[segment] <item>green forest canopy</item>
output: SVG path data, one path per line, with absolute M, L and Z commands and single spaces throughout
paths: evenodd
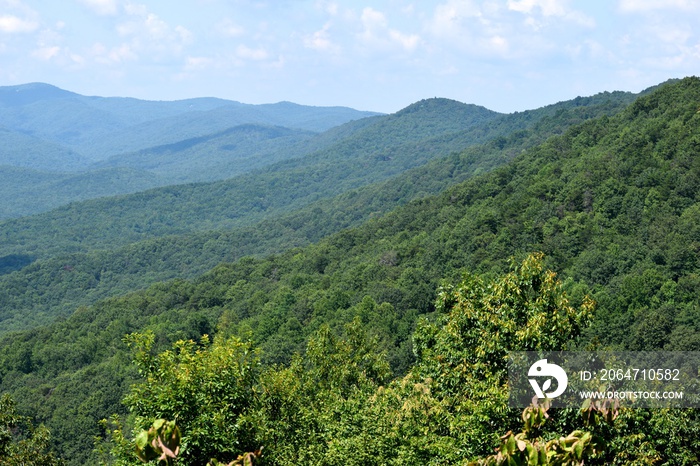
M 698 323 L 700 188 L 699 134 L 700 80 L 687 77 L 639 99 L 620 114 L 588 121 L 523 153 L 507 165 L 350 229 L 331 235 L 316 244 L 257 259 L 247 258 L 221 265 L 197 279 L 172 281 L 80 309 L 65 321 L 2 338 L 0 364 L 1 390 L 11 392 L 21 410 L 30 413 L 52 430 L 55 447 L 65 459 L 82 465 L 91 454 L 96 419 L 111 413 L 127 414 L 119 400 L 139 378 L 121 338 L 128 333 L 153 334 L 153 351 L 160 354 L 180 339 L 199 342 L 204 334 L 214 335 L 214 345 L 232 338 L 261 348 L 259 369 L 281 371 L 268 382 L 281 390 L 298 385 L 294 352 L 314 358 L 313 343 L 340 352 L 350 334 L 347 322 L 369 334 L 374 351 L 358 353 L 359 361 L 374 375 L 365 381 L 351 374 L 358 385 L 341 385 L 327 393 L 333 402 L 299 422 L 320 421 L 332 444 L 320 435 L 321 452 L 310 443 L 308 454 L 332 462 L 369 460 L 365 455 L 381 452 L 389 463 L 471 458 L 488 454 L 506 428 L 519 429 L 518 412 L 499 425 L 497 406 L 458 397 L 496 425 L 475 423 L 447 408 L 459 406 L 449 391 L 457 385 L 431 376 L 437 393 L 401 381 L 415 373 L 427 378 L 436 367 L 424 364 L 420 342 L 438 342 L 442 324 L 449 328 L 450 308 L 435 307 L 439 282 L 459 283 L 462 270 L 479 275 L 481 284 L 507 279 L 509 256 L 522 264 L 532 250 L 547 254 L 538 271 L 548 267 L 558 272 L 573 308 L 585 308 L 587 293 L 597 304 L 593 319 L 576 340 L 574 332 L 553 336 L 575 346 L 597 341 L 604 347 L 631 349 L 699 350 Z M 617 431 L 608 431 L 609 453 L 619 463 L 696 464 L 698 422 L 694 411 L 621 413 Z M 408 427 L 384 425 L 385 409 L 402 400 L 413 400 Z M 417 445 L 426 412 L 442 416 L 428 442 Z M 551 425 L 552 435 L 566 435 L 577 425 L 572 412 Z M 282 402 L 310 406 L 308 399 L 282 396 L 269 407 L 276 410 Z M 357 425 L 375 426 L 385 434 L 369 438 Z M 378 352 L 386 354 L 386 364 L 361 357 Z M 474 447 L 462 449 L 462 438 L 473 431 Z M 469 279 L 458 287 L 488 289 Z M 412 339 L 418 315 L 427 317 Z M 392 379 L 396 391 L 378 391 Z M 440 351 L 465 351 L 445 344 Z
M 203 215 L 215 222 L 226 221 L 231 201 L 220 195 L 215 206 L 209 205 L 212 185 L 200 185 L 197 195 L 187 188 L 171 188 L 159 194 L 171 205 L 158 202 L 158 193 L 145 205 L 139 196 L 74 205 L 71 216 L 65 219 L 65 209 L 5 225 L 7 250 L 16 252 L 0 259 L 9 274 L 0 278 L 0 297 L 4 304 L 0 317 L 5 331 L 18 330 L 48 323 L 57 317 L 70 315 L 79 305 L 91 304 L 98 299 L 142 288 L 151 283 L 175 277 L 194 278 L 222 261 L 234 261 L 245 255 L 265 256 L 308 244 L 340 230 L 380 215 L 412 200 L 441 192 L 447 187 L 506 163 L 525 150 L 585 120 L 618 112 L 628 104 L 632 96 L 623 92 L 582 98 L 488 122 L 488 132 L 481 124 L 470 130 L 449 134 L 446 139 L 430 137 L 408 145 L 401 136 L 407 127 L 403 115 L 392 117 L 395 135 L 390 144 L 385 136 L 391 129 L 384 118 L 359 126 L 372 128 L 372 137 L 352 149 L 351 153 L 363 153 L 365 147 L 380 144 L 377 154 L 405 153 L 401 156 L 410 159 L 415 153 L 428 162 L 381 181 L 350 190 L 334 197 L 317 200 L 295 211 L 280 209 L 281 215 L 264 212 L 265 220 L 254 222 L 238 209 L 239 219 L 252 225 L 221 230 L 221 224 L 196 221 Z M 427 128 L 445 120 L 457 127 L 450 115 L 456 111 L 469 121 L 472 110 L 460 104 L 442 99 L 432 99 L 406 108 L 412 133 L 423 117 Z M 159 212 L 181 211 L 182 221 L 156 228 L 152 225 L 143 226 L 139 215 L 153 215 L 154 208 Z M 257 180 L 267 197 L 285 197 L 278 187 L 288 185 L 276 178 Z M 338 188 L 324 176 L 319 176 L 321 192 Z M 346 176 L 348 171 L 323 163 L 335 176 Z M 233 187 L 234 198 L 239 197 L 241 178 L 227 183 Z M 118 247 L 143 234 L 157 237 Z M 177 235 L 172 232 L 192 228 L 204 231 Z M 449 147 L 468 146 L 465 150 L 447 155 Z M 356 177 L 361 180 L 366 168 L 355 166 Z M 41 250 L 41 257 L 28 267 L 36 257 L 25 252 Z M 286 186 L 286 193 L 298 199 L 298 192 Z M 90 252 L 66 254 L 77 248 Z M 477 145 L 473 142 L 484 139 L 488 143 Z M 107 215 L 111 223 L 101 223 Z M 11 274 L 13 265 L 21 269 Z M 426 118 L 426 111 L 432 112 L 432 118 Z M 65 232 L 59 238 L 55 231 Z M 92 250 L 106 247 L 114 250 Z M 326 157 L 338 157 L 329 152 Z

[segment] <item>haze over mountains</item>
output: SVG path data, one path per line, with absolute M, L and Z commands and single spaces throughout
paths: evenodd
M 0 155 L 1 195 L 11 195 L 15 202 L 0 206 L 0 218 L 15 217 L 44 211 L 72 201 L 132 192 L 175 183 L 224 179 L 303 152 L 303 147 L 296 150 L 280 150 L 311 139 L 317 134 L 337 125 L 376 114 L 339 107 L 311 107 L 282 102 L 275 104 L 253 105 L 213 98 L 200 98 L 169 102 L 84 96 L 41 83 L 0 87 L 0 134 L 4 142 Z

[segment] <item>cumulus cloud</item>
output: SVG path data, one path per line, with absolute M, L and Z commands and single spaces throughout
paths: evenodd
M 80 2 L 94 12 L 99 15 L 113 15 L 117 14 L 118 10 L 118 4 L 117 0 L 79 0 Z
M 501 1 L 447 0 L 435 6 L 424 27 L 433 37 L 428 42 L 432 49 L 444 51 L 448 59 L 467 56 L 491 62 L 503 60 L 526 60 L 531 64 L 533 59 L 558 60 L 570 55 L 569 50 L 575 50 L 584 38 L 581 33 L 583 27 L 586 36 L 590 36 L 590 30 L 596 27 L 595 19 L 571 7 L 570 0 L 511 0 Z
M 213 59 L 208 57 L 196 56 L 188 56 L 185 61 L 185 70 L 189 71 L 206 69 L 215 63 Z
M 98 63 L 109 65 L 117 65 L 129 61 L 133 61 L 138 59 L 138 55 L 130 44 L 125 43 L 112 47 L 107 47 L 100 42 L 93 44 L 90 50 L 89 55 Z
M 169 26 L 155 14 L 151 13 L 140 15 L 132 14 L 130 19 L 117 25 L 117 33 L 122 36 L 127 36 L 143 34 L 149 38 L 158 40 L 166 38 L 170 32 Z
M 620 0 L 619 5 L 620 12 L 629 13 L 648 12 L 658 10 L 678 10 L 685 11 L 700 10 L 700 3 L 696 0 Z
M 563 3 L 558 0 L 509 0 L 507 4 L 509 9 L 523 13 L 532 14 L 534 9 L 539 9 L 544 16 L 564 16 L 566 13 L 566 9 Z
M 398 44 L 405 50 L 409 51 L 415 49 L 419 43 L 420 39 L 419 35 L 411 34 L 404 34 L 396 30 L 392 29 L 388 31 L 389 37 L 394 43 Z
M 107 62 L 118 63 L 136 58 L 140 56 L 146 56 L 155 61 L 166 60 L 182 57 L 186 46 L 194 41 L 194 35 L 190 30 L 181 25 L 172 26 L 155 14 L 148 10 L 146 6 L 141 4 L 127 3 L 124 7 L 124 14 L 119 16 L 115 29 L 122 43 L 110 50 L 110 55 L 106 57 Z
M 573 22 L 586 27 L 595 27 L 595 20 L 589 17 L 583 13 L 569 7 L 566 1 L 559 0 L 508 0 L 507 6 L 509 10 L 518 12 L 528 16 L 527 24 L 538 28 L 544 25 L 535 19 L 535 15 L 539 14 L 545 18 L 553 18 L 562 19 Z
M 397 46 L 406 51 L 411 51 L 415 49 L 420 41 L 420 36 L 413 34 L 407 34 L 395 29 L 389 28 L 386 16 L 381 12 L 370 7 L 367 7 L 363 9 L 360 19 L 364 30 L 359 34 L 359 38 L 369 46 L 378 49 L 384 49 Z
M 323 11 L 332 16 L 338 15 L 339 10 L 339 6 L 337 2 L 331 1 L 320 0 L 315 3 L 316 8 Z
M 462 34 L 463 22 L 467 20 L 480 18 L 482 15 L 479 7 L 471 1 L 449 0 L 447 3 L 440 4 L 436 7 L 428 28 L 433 34 L 439 36 L 454 37 Z
M 59 46 L 50 46 L 48 47 L 41 47 L 37 49 L 32 52 L 32 56 L 41 60 L 47 61 L 55 57 L 60 53 L 61 49 Z
M 15 33 L 27 33 L 32 32 L 38 29 L 39 25 L 36 21 L 22 19 L 14 15 L 5 14 L 0 16 L 0 32 L 12 34 Z
M 248 60 L 259 61 L 264 60 L 268 57 L 268 53 L 263 47 L 257 48 L 251 48 L 247 46 L 243 45 L 239 45 L 236 49 L 236 55 L 240 58 Z
M 469 0 L 450 0 L 436 6 L 430 19 L 427 24 L 426 29 L 440 41 L 433 44 L 438 44 L 445 50 L 450 51 L 456 49 L 461 54 L 467 53 L 472 56 L 499 58 L 510 55 L 512 47 L 513 38 L 518 28 L 510 24 L 502 5 L 492 2 L 484 2 L 480 4 Z
M 305 36 L 303 42 L 305 47 L 315 50 L 325 52 L 337 53 L 340 51 L 340 47 L 331 41 L 330 36 L 328 32 L 331 26 L 330 22 L 328 22 L 319 30 L 310 35 Z
M 228 18 L 226 18 L 217 24 L 216 28 L 219 33 L 223 36 L 228 37 L 236 37 L 241 36 L 245 33 L 245 29 Z

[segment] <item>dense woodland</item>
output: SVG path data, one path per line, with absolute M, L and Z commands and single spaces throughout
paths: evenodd
M 443 99 L 424 101 L 388 118 L 371 118 L 369 122 L 353 122 L 330 131 L 321 138 L 326 141 L 342 138 L 337 153 L 328 150 L 270 168 L 270 172 L 256 173 L 221 183 L 175 186 L 121 198 L 113 198 L 72 205 L 57 211 L 3 223 L 5 255 L 0 261 L 6 273 L 0 277 L 0 295 L 5 303 L 0 315 L 4 331 L 29 328 L 72 313 L 76 307 L 174 277 L 188 278 L 200 275 L 222 261 L 232 261 L 246 255 L 262 256 L 315 242 L 328 235 L 387 212 L 397 206 L 442 190 L 511 160 L 522 151 L 589 118 L 615 113 L 634 99 L 629 93 L 602 94 L 500 118 L 436 139 L 434 130 L 417 130 L 445 123 L 447 128 L 460 127 L 453 114 L 462 114 L 469 124 L 482 120 L 485 110 Z M 375 170 L 371 177 L 364 175 L 367 167 L 333 161 L 366 158 L 368 153 L 376 156 L 369 167 Z M 278 207 L 248 208 L 261 198 L 249 198 L 251 191 L 276 200 Z M 399 174 L 358 188 L 348 189 L 348 179 L 359 184 L 398 170 Z M 397 169 L 386 153 L 400 153 L 405 162 Z M 419 143 L 406 145 L 403 135 L 408 130 Z M 461 152 L 450 152 L 450 148 L 466 146 Z M 222 230 L 231 221 L 240 226 Z M 290 205 L 305 205 L 290 212 Z M 236 219 L 229 214 L 235 206 Z M 66 233 L 57 238 L 56 230 Z M 366 128 L 357 135 L 357 127 Z M 309 184 L 307 176 L 317 180 Z M 344 193 L 330 197 L 345 188 Z
M 636 95 L 608 93 L 506 117 L 441 99 L 425 100 L 391 116 L 375 116 L 349 130 L 331 146 L 237 178 L 240 183 L 180 186 L 125 197 L 77 203 L 48 213 L 2 223 L 2 324 L 0 367 L 0 464 L 32 460 L 39 464 L 140 464 L 133 438 L 159 419 L 176 422 L 181 438 L 177 464 L 228 463 L 249 452 L 261 464 L 581 464 L 699 464 L 700 430 L 697 410 L 645 410 L 598 406 L 547 412 L 547 406 L 533 406 L 524 412 L 507 408 L 506 352 L 527 349 L 700 350 L 700 78 L 685 78 Z M 235 204 L 243 194 L 214 203 L 201 194 L 216 188 L 242 193 L 260 192 L 269 204 L 257 211 Z M 136 235 L 118 243 L 123 230 L 96 229 L 102 207 Z M 148 208 L 173 215 L 166 228 L 135 227 Z M 305 200 L 294 200 L 297 175 L 311 186 Z M 238 224 L 225 217 L 226 205 L 242 212 Z M 334 155 L 349 162 L 334 176 Z M 445 120 L 462 121 L 463 127 L 443 126 Z
M 14 202 L 0 205 L 0 218 L 12 218 L 45 211 L 75 201 L 135 192 L 179 182 L 223 179 L 286 158 L 301 155 L 328 142 L 320 135 L 335 126 L 376 114 L 339 107 L 312 107 L 283 102 L 275 104 L 253 105 L 213 98 L 200 98 L 169 102 L 83 96 L 41 83 L 0 87 L 0 133 L 5 143 L 0 155 L 0 193 L 13 198 Z M 294 150 L 279 150 L 285 144 Z M 230 162 L 222 166 L 222 158 Z

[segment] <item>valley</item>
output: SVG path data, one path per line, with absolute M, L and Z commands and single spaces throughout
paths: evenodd
M 25 201 L 0 224 L 0 391 L 12 395 L 18 411 L 51 430 L 51 450 L 72 465 L 136 461 L 113 433 L 147 428 L 156 417 L 177 418 L 191 445 L 185 460 L 194 465 L 215 455 L 224 461 L 264 445 L 265 464 L 341 464 L 379 454 L 382 464 L 453 464 L 490 455 L 500 434 L 522 428 L 521 412 L 506 408 L 501 357 L 509 350 L 598 347 L 631 351 L 699 351 L 700 165 L 700 79 L 693 77 L 660 84 L 639 94 L 606 92 L 509 115 L 439 97 L 421 100 L 389 116 L 338 108 L 305 108 L 287 103 L 260 107 L 209 99 L 157 104 L 84 97 L 44 85 L 0 93 L 0 123 L 10 141 L 48 156 L 29 159 L 7 152 L 0 177 L 28 180 Z M 646 438 L 645 452 L 670 464 L 691 464 L 698 450 L 696 410 L 628 410 L 602 432 L 608 447 L 596 459 L 602 465 L 635 450 L 639 438 Z M 594 429 L 567 412 L 557 414 L 543 433 L 555 437 L 579 429 Z M 40 131 L 39 107 L 44 114 L 75 113 L 67 122 Z M 75 198 L 38 192 L 69 181 L 77 179 Z M 69 131 L 82 111 L 101 124 L 75 135 Z M 32 212 L 33 196 L 48 196 L 58 203 Z M 78 186 L 92 181 L 101 187 L 85 198 Z M 512 325 L 526 325 L 530 332 L 509 331 Z M 561 332 L 540 324 L 557 321 Z M 226 113 L 226 127 L 212 121 Z M 204 398 L 200 414 L 189 409 Z M 131 112 L 142 115 L 127 126 Z

